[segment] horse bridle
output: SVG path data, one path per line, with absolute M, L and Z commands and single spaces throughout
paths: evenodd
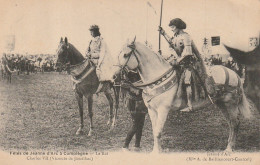
M 64 63 L 62 65 L 66 67 L 70 65 L 69 56 L 69 48 L 68 50 L 69 46 L 68 44 L 66 47 L 67 48 L 66 53 L 64 59 Z M 63 43 L 62 48 L 64 52 L 63 44 L 64 45 L 64 43 Z
M 126 46 L 132 49 L 131 50 L 128 54 L 125 54 L 123 55 L 128 57 L 128 58 L 125 63 L 126 64 L 122 65 L 120 64 L 119 55 L 118 58 L 118 65 L 114 65 L 114 66 L 118 66 L 120 69 L 120 75 L 122 75 L 122 72 L 126 72 L 126 73 L 130 70 L 126 67 L 130 59 L 132 54 L 134 54 L 136 58 L 137 59 L 136 54 L 135 55 L 136 48 L 135 50 L 135 45 L 132 43 L 133 44 Z M 116 74 L 113 79 L 116 80 L 117 78 Z M 122 50 L 121 52 L 118 54 L 121 54 Z M 139 62 L 138 63 L 140 62 L 137 60 Z M 122 77 L 121 78 L 122 80 Z
M 135 53 L 135 51 L 137 51 L 133 42 L 132 44 L 127 46 L 128 47 L 132 50 L 127 54 L 124 54 L 124 57 L 128 57 L 128 58 L 125 63 L 124 65 L 120 65 L 120 63 L 119 63 L 119 67 L 122 69 L 125 69 L 130 70 L 126 68 L 127 65 L 132 55 L 132 53 L 135 57 L 138 63 L 139 66 L 139 61 Z M 118 56 L 118 61 L 119 61 L 119 57 Z

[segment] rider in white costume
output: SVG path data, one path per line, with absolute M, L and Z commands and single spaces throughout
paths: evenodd
M 99 31 L 99 27 L 96 25 L 92 25 L 89 29 L 93 38 L 90 42 L 88 48 L 86 52 L 86 57 L 92 61 L 95 65 L 96 67 L 96 71 L 100 84 L 98 88 L 96 93 L 99 93 L 102 88 L 106 84 L 105 82 L 111 81 L 112 83 L 113 79 L 113 75 L 109 72 L 109 68 L 111 68 L 112 58 L 110 54 L 109 50 L 106 43 L 102 37 L 101 38 L 101 34 Z

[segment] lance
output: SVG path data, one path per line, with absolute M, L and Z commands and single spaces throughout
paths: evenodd
M 163 2 L 163 1 L 164 0 L 161 0 L 161 6 L 160 19 L 160 23 L 159 25 L 161 28 L 162 16 Z M 161 54 L 161 35 L 159 30 L 159 52 L 158 50 L 159 54 Z

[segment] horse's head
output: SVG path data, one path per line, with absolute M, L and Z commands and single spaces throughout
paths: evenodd
M 129 70 L 133 70 L 137 68 L 138 66 L 138 61 L 135 54 L 136 49 L 135 42 L 136 36 L 133 41 L 124 45 L 118 56 L 118 63 L 121 68 L 127 68 Z
M 64 42 L 62 37 L 61 39 L 57 50 L 57 54 L 58 58 L 56 63 L 60 64 L 61 65 L 65 65 L 66 69 L 68 66 L 68 69 L 70 65 L 75 65 L 81 63 L 85 59 L 81 53 L 70 43 L 69 44 L 68 40 L 66 36 Z
M 58 63 L 62 65 L 64 65 L 68 63 L 69 63 L 69 46 L 71 45 L 69 45 L 67 37 L 66 36 L 64 42 L 62 37 L 61 39 L 57 50 L 57 56 L 58 56 L 56 64 L 57 63 Z

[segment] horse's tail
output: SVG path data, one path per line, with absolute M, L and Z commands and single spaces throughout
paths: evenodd
M 241 114 L 247 119 L 251 119 L 252 117 L 252 109 L 253 109 L 251 105 L 250 107 L 250 104 L 244 92 L 243 85 L 241 82 L 240 87 L 242 95 L 242 98 L 238 106 L 238 108 Z

